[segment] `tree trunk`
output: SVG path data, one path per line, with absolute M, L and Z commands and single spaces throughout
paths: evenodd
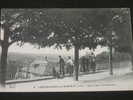
M 112 46 L 110 46 L 109 49 L 109 61 L 110 71 L 110 75 L 113 75 L 113 68 L 112 59 L 113 61 L 112 54 Z
M 3 87 L 5 87 L 6 76 L 7 62 L 7 56 L 8 50 L 8 46 L 7 46 L 4 45 L 0 47 L 2 48 L 1 55 L 1 59 L 0 72 L 0 85 Z
M 74 75 L 75 73 L 74 77 L 75 75 L 75 80 L 78 81 L 78 77 L 79 65 L 79 50 L 78 46 L 75 46 L 74 50 L 75 48 L 74 52 L 75 56 L 74 54 L 75 59 L 74 62 L 75 60 L 74 64 L 75 72 Z
M 133 53 L 131 58 L 132 60 L 132 72 L 133 70 Z
M 132 49 L 131 55 L 131 59 L 132 67 L 132 72 L 133 70 L 133 44 L 131 49 Z
M 132 69 L 133 72 L 133 53 L 132 51 L 131 57 Z

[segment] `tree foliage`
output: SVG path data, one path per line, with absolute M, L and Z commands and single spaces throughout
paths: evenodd
M 36 43 L 38 39 L 39 41 L 40 39 L 41 42 L 40 37 L 44 37 L 43 38 L 44 41 L 48 35 L 50 31 L 50 26 L 51 22 L 45 12 L 45 9 L 2 9 L 1 12 L 1 28 L 5 30 L 5 31 L 9 30 L 8 31 L 7 33 L 5 32 L 6 34 L 8 33 L 10 41 L 10 45 L 11 44 L 15 42 L 19 42 L 17 43 L 21 42 L 21 44 L 25 42 L 27 42 Z
M 93 28 L 91 24 L 93 19 L 92 19 L 95 14 L 93 13 L 93 9 L 88 11 L 89 10 L 79 10 L 75 9 L 73 10 L 58 10 L 56 11 L 52 10 L 48 12 L 48 15 L 51 16 L 51 17 L 53 21 L 53 26 L 52 28 L 53 32 L 53 36 L 49 37 L 49 46 L 53 45 L 53 43 L 56 47 L 60 47 L 61 48 L 63 46 L 69 49 L 74 46 L 77 45 L 80 49 L 84 49 L 85 47 L 89 47 L 91 49 L 95 49 L 98 44 L 98 32 L 94 29 Z

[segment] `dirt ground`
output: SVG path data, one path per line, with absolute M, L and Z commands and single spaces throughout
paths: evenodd
M 132 72 L 130 67 L 125 67 L 127 68 L 120 68 L 114 69 L 114 75 L 110 75 L 109 72 L 109 70 L 106 70 L 102 72 L 90 74 L 84 75 L 80 75 L 79 77 L 79 81 L 75 81 L 73 77 L 67 77 L 59 79 L 42 80 L 38 81 L 22 83 L 11 84 L 7 85 L 6 89 L 3 90 L 6 91 L 22 92 L 26 91 L 27 92 L 41 91 L 39 92 L 51 92 L 69 91 L 110 91 L 127 90 L 133 90 L 133 72 Z

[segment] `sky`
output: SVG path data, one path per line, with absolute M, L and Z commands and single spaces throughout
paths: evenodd
M 74 49 L 73 48 L 68 51 L 64 48 L 60 49 L 62 50 L 58 49 L 53 48 L 55 47 L 45 48 L 41 48 L 39 49 L 33 45 L 26 43 L 21 47 L 20 47 L 15 44 L 11 45 L 9 48 L 9 52 L 23 53 L 27 53 L 40 54 L 51 54 L 66 55 L 73 55 L 74 53 Z M 94 52 L 96 55 L 104 51 L 107 51 L 108 50 L 107 47 L 102 47 L 98 46 Z M 87 48 L 83 50 L 80 50 L 79 54 L 81 55 L 79 56 L 85 55 L 85 54 L 90 52 L 91 51 Z

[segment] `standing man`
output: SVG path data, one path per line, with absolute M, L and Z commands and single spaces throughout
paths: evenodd
M 49 62 L 48 61 L 48 59 L 46 55 L 45 57 L 45 61 Z
M 82 58 L 82 67 L 84 73 L 86 70 L 86 59 L 84 55 Z
M 59 61 L 60 71 L 60 76 L 61 74 L 64 78 L 65 71 L 64 70 L 65 63 L 64 60 L 60 55 L 59 57 Z
M 48 58 L 49 57 L 45 56 L 45 61 L 47 64 L 48 67 L 49 65 L 49 63 Z
M 94 73 L 96 70 L 96 58 L 93 52 L 91 54 L 91 66 Z
M 67 66 L 68 68 L 69 75 L 72 76 L 73 72 L 73 68 L 74 64 L 70 56 L 68 56 Z

